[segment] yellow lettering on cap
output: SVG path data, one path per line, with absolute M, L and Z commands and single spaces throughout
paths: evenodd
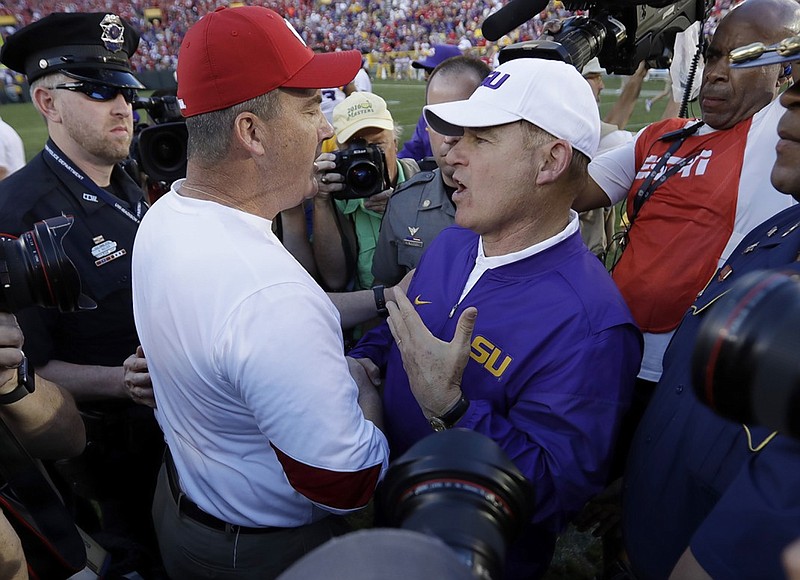
M 374 113 L 374 106 L 370 103 L 360 103 L 349 107 L 347 111 L 347 118 L 349 119 L 353 118 L 367 114 Z

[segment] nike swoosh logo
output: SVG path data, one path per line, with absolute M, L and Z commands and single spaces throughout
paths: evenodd
M 425 301 L 420 299 L 421 295 L 417 295 L 414 300 L 414 304 L 416 305 L 420 305 L 431 304 L 431 301 Z

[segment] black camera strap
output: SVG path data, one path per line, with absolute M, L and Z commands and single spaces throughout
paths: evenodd
M 61 168 L 64 174 L 78 180 L 82 186 L 86 188 L 104 202 L 129 219 L 138 225 L 146 209 L 146 205 L 144 201 L 137 202 L 133 208 L 114 195 L 99 186 L 81 170 L 73 165 L 66 156 L 52 141 L 48 141 L 44 147 L 44 151 L 56 162 L 56 166 Z
M 668 141 L 672 142 L 666 153 L 663 154 L 638 189 L 633 200 L 633 211 L 626 226 L 612 237 L 608 247 L 606 265 L 610 272 L 613 272 L 627 246 L 629 233 L 644 204 L 654 192 L 658 188 L 668 179 L 694 160 L 700 151 L 694 151 L 667 169 L 665 167 L 668 161 L 686 140 L 689 136 L 694 135 L 705 122 L 699 121 L 680 130 L 670 132 L 660 137 L 657 141 Z
M 637 190 L 633 202 L 634 210 L 630 220 L 630 225 L 632 225 L 645 202 L 664 182 L 691 162 L 700 152 L 699 150 L 691 153 L 664 171 L 664 169 L 668 161 L 680 147 L 689 136 L 693 135 L 705 122 L 700 121 L 683 129 L 666 134 L 659 138 L 659 141 L 673 141 L 666 153 L 661 157 Z

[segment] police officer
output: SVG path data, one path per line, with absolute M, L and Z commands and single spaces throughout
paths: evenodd
M 456 139 L 445 137 L 428 129 L 429 137 L 437 167 L 432 171 L 423 171 L 399 186 L 389 201 L 382 223 L 372 265 L 372 272 L 376 280 L 387 285 L 397 284 L 406 273 L 415 268 L 427 246 L 441 230 L 453 224 L 455 217 L 455 208 L 450 197 L 457 186 L 452 179 L 454 167 L 447 164 L 444 158 Z M 430 74 L 426 90 L 426 104 L 434 104 L 467 99 L 491 71 L 490 67 L 478 59 L 460 54 L 440 62 Z
M 150 385 L 126 381 L 126 365 L 144 365 L 136 332 L 132 313 L 131 254 L 134 236 L 147 207 L 141 188 L 118 166 L 128 155 L 133 135 L 132 102 L 143 85 L 132 75 L 129 59 L 139 45 L 138 33 L 118 15 L 107 13 L 54 13 L 11 34 L 0 52 L 0 63 L 27 76 L 33 103 L 46 122 L 49 138 L 43 150 L 19 171 L 0 183 L 0 232 L 14 236 L 31 229 L 36 221 L 64 213 L 74 216 L 74 224 L 64 240 L 64 248 L 79 271 L 84 292 L 97 302 L 96 310 L 70 313 L 34 308 L 17 314 L 26 339 L 25 352 L 38 374 L 72 392 L 86 421 L 89 443 L 79 463 L 62 464 L 58 470 L 67 488 L 77 496 L 69 498 L 79 525 L 105 539 L 106 546 L 146 544 L 152 536 L 149 509 L 163 443 L 152 413 L 154 402 Z M 87 515 L 100 507 L 99 521 Z M 95 509 L 83 508 L 92 499 Z M 124 566 L 127 554 L 116 560 Z

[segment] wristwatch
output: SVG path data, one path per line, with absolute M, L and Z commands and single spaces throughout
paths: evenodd
M 17 369 L 17 373 L 18 379 L 16 388 L 8 393 L 0 395 L 0 405 L 6 405 L 14 403 L 18 401 L 29 394 L 34 392 L 35 388 L 35 381 L 34 374 L 28 363 L 27 357 L 23 354 L 23 358 L 21 363 Z
M 386 307 L 385 293 L 384 295 L 385 286 L 381 285 L 377 285 L 372 288 L 374 296 L 376 309 L 379 316 L 383 318 L 387 318 L 389 314 L 388 310 Z
M 451 428 L 462 418 L 469 408 L 469 402 L 463 394 L 457 403 L 443 414 L 439 416 L 432 417 L 429 421 L 432 428 L 435 432 L 440 432 Z

